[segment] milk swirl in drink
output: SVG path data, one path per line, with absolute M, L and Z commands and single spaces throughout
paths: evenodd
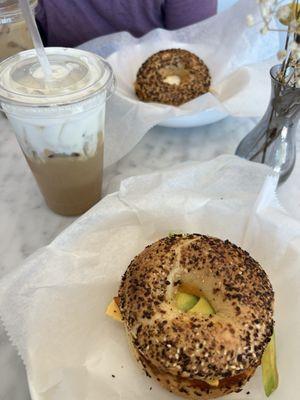
M 65 215 L 77 215 L 83 213 L 101 198 L 105 108 L 107 95 L 111 89 L 113 78 L 110 66 L 103 60 L 94 54 L 75 49 L 49 48 L 47 52 L 53 74 L 49 81 L 45 81 L 41 68 L 36 60 L 34 51 L 27 51 L 6 60 L 0 64 L 0 99 L 2 107 L 14 129 L 19 143 L 49 207 L 55 212 Z

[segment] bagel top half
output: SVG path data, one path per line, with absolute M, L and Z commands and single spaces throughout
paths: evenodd
M 222 379 L 239 374 L 249 368 L 257 367 L 260 363 L 262 355 L 273 332 L 273 313 L 274 295 L 270 281 L 261 266 L 245 251 L 228 241 L 197 234 L 175 235 L 161 239 L 148 247 L 133 259 L 122 279 L 119 291 L 120 311 L 129 336 L 135 349 L 148 362 L 159 370 L 179 377 L 199 379 Z M 174 302 L 174 296 L 181 284 L 190 285 L 199 289 L 215 310 L 215 314 L 207 316 L 183 312 L 177 309 Z

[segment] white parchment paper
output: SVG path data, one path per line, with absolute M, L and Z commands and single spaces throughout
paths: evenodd
M 213 17 L 185 28 L 173 31 L 157 29 L 139 39 L 134 38 L 127 31 L 98 38 L 88 42 L 80 47 L 97 53 L 107 58 L 113 68 L 117 82 L 116 92 L 108 103 L 107 112 L 107 123 L 105 149 L 105 164 L 108 165 L 120 159 L 136 144 L 151 127 L 172 117 L 198 114 L 202 111 L 213 109 L 223 113 L 238 116 L 259 116 L 263 114 L 267 105 L 270 94 L 270 82 L 269 71 L 270 67 L 278 62 L 274 56 L 279 48 L 279 41 L 278 34 L 274 32 L 264 35 L 260 35 L 258 26 L 249 29 L 246 23 L 246 16 L 251 13 L 259 19 L 256 0 L 240 0 L 237 4 L 225 11 Z M 197 98 L 179 107 L 175 107 L 156 103 L 146 103 L 139 101 L 134 92 L 134 84 L 137 72 L 142 63 L 151 55 L 161 49 L 182 48 L 195 53 L 208 65 L 212 78 L 211 92 Z
M 105 316 L 106 306 L 117 292 L 121 276 L 134 256 L 148 244 L 172 231 L 181 232 L 199 232 L 230 240 L 245 247 L 263 266 L 269 275 L 275 290 L 276 302 L 275 310 L 280 388 L 271 396 L 275 400 L 295 400 L 299 398 L 300 388 L 299 371 L 300 348 L 299 344 L 300 330 L 300 224 L 291 218 L 280 207 L 272 195 L 263 201 L 257 213 L 252 212 L 270 169 L 262 165 L 251 163 L 232 156 L 223 156 L 205 163 L 189 163 L 151 174 L 127 179 L 121 185 L 120 191 L 108 196 L 75 222 L 49 245 L 33 255 L 21 266 L 0 282 L 0 314 L 9 336 L 25 362 L 34 400 L 121 400 L 156 399 L 164 400 L 177 398 L 163 389 L 154 381 L 146 377 L 130 355 L 122 325 Z M 229 399 L 241 399 L 261 400 L 265 398 L 261 382 L 260 367 L 243 392 L 225 397 Z M 252 396 L 245 395 L 248 390 Z

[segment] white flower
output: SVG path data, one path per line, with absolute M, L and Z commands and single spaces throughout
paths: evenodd
M 287 55 L 287 51 L 283 50 L 279 50 L 281 51 L 278 51 L 277 56 L 278 59 L 280 60 L 284 59 Z
M 260 33 L 264 35 L 268 33 L 268 28 L 266 25 L 264 26 L 260 29 Z
M 293 41 L 290 45 L 290 49 L 292 53 L 293 56 L 296 60 L 300 58 L 300 46 L 297 42 Z
M 278 19 L 281 21 L 282 20 L 288 20 L 291 16 L 292 11 L 289 5 L 284 5 L 286 6 L 283 6 L 278 9 L 276 14 Z
M 300 47 L 294 51 L 293 52 L 294 57 L 298 60 L 300 59 Z
M 263 17 L 267 19 L 271 17 L 271 13 L 270 6 L 268 5 L 261 5 L 261 13 Z
M 298 46 L 298 45 L 294 40 L 290 45 L 290 50 L 294 51 L 297 50 Z
M 246 20 L 247 24 L 249 27 L 253 26 L 255 22 L 254 19 L 253 15 L 249 14 L 248 16 L 247 14 Z
M 297 32 L 297 34 L 300 30 L 300 25 L 299 21 L 293 20 L 292 20 L 289 25 L 291 33 L 292 32 Z

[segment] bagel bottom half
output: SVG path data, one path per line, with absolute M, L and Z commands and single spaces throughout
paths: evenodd
M 129 347 L 133 355 L 145 372 L 147 376 L 158 381 L 160 385 L 170 392 L 176 395 L 193 400 L 207 400 L 216 398 L 235 392 L 237 393 L 241 391 L 243 387 L 250 379 L 253 375 L 256 369 L 254 368 L 249 368 L 238 375 L 220 380 L 217 386 L 213 386 L 202 380 L 183 378 L 172 375 L 160 370 L 147 361 L 135 348 L 129 336 L 128 335 Z

